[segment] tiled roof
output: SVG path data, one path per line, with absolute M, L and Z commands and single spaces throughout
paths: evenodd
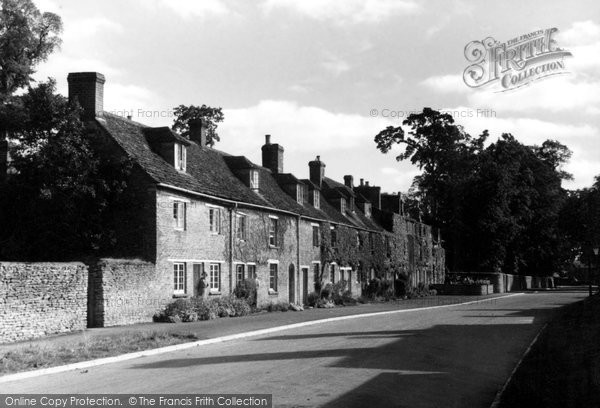
M 257 205 L 294 213 L 309 218 L 356 226 L 362 228 L 377 230 L 382 229 L 358 211 L 344 216 L 325 200 L 321 200 L 320 210 L 307 203 L 300 204 L 281 189 L 279 183 L 305 183 L 314 188 L 318 188 L 308 180 L 299 180 L 291 174 L 273 175 L 270 170 L 253 163 L 243 156 L 232 156 L 212 148 L 202 147 L 192 142 L 179 140 L 180 136 L 172 132 L 167 128 L 151 128 L 144 125 L 104 111 L 97 119 L 97 123 L 109 134 L 131 159 L 141 167 L 154 182 L 168 185 L 219 198 L 236 201 L 242 204 Z M 174 140 L 188 143 L 186 172 L 179 172 L 152 149 L 147 139 Z M 258 192 L 251 191 L 234 173 L 234 169 L 254 168 L 258 170 L 260 179 Z M 340 184 L 328 178 L 327 182 L 340 194 Z M 341 183 L 342 188 L 353 192 Z

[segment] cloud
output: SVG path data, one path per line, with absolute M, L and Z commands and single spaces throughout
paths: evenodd
M 442 93 L 451 93 L 462 94 L 468 92 L 469 88 L 465 84 L 461 75 L 445 75 L 435 76 L 429 77 L 424 80 L 420 82 L 420 84 L 434 91 Z
M 551 77 L 531 83 L 529 86 L 512 91 L 500 93 L 482 90 L 472 92 L 468 97 L 470 107 L 490 107 L 503 112 L 538 112 L 545 111 L 552 112 L 583 111 L 600 106 L 600 79 L 580 79 L 573 75 L 565 75 L 561 77 Z
M 452 113 L 457 123 L 461 124 L 469 134 L 475 136 L 480 134 L 483 130 L 488 129 L 490 133 L 489 143 L 494 142 L 503 133 L 510 133 L 523 143 L 529 145 L 540 145 L 547 139 L 557 140 L 566 145 L 573 151 L 573 155 L 569 163 L 565 166 L 565 170 L 574 174 L 575 181 L 567 183 L 569 188 L 577 188 L 591 185 L 594 175 L 600 174 L 600 163 L 596 160 L 600 155 L 600 129 L 590 124 L 577 124 L 546 121 L 534 118 L 500 117 L 498 112 L 482 111 L 465 107 L 456 107 L 446 110 Z
M 265 0 L 262 4 L 262 8 L 267 15 L 278 9 L 285 9 L 319 21 L 333 21 L 339 24 L 356 23 L 376 23 L 400 15 L 404 16 L 416 14 L 420 12 L 421 8 L 415 1 L 411 0 L 306 0 L 302 1 L 292 0 Z
M 560 47 L 569 47 L 587 45 L 600 41 L 600 25 L 590 20 L 586 21 L 573 23 L 571 27 L 564 31 L 559 31 L 556 36 L 557 41 Z
M 335 76 L 338 76 L 343 73 L 351 69 L 349 63 L 341 58 L 334 55 L 328 55 L 326 60 L 321 64 L 324 68 Z
M 228 109 L 224 111 L 226 119 L 219 129 L 224 135 L 222 144 L 226 147 L 230 144 L 230 151 L 243 150 L 255 145 L 257 140 L 262 143 L 261 135 L 272 134 L 281 143 L 291 150 L 301 152 L 315 152 L 315 145 L 322 151 L 331 151 L 339 149 L 342 143 L 345 149 L 356 148 L 367 137 L 371 139 L 373 135 L 389 124 L 385 119 L 372 118 L 355 114 L 339 113 L 334 113 L 315 106 L 301 106 L 291 101 L 264 100 L 252 107 L 237 109 Z
M 141 0 L 140 3 L 149 8 L 156 9 L 158 8 L 167 10 L 185 19 L 204 18 L 211 16 L 228 14 L 231 12 L 224 2 L 220 0 Z

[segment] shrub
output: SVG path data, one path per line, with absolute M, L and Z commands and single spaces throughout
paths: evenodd
M 307 301 L 309 306 L 315 307 L 319 298 L 319 297 L 318 293 L 314 292 L 310 292 L 312 293 L 308 294 Z
M 368 299 L 381 298 L 384 300 L 388 300 L 394 297 L 392 282 L 389 280 L 383 280 L 379 278 L 376 278 L 369 281 L 365 289 L 364 294 Z
M 233 296 L 215 298 L 207 299 L 201 298 L 179 299 L 167 305 L 162 312 L 155 314 L 153 320 L 159 322 L 191 322 L 199 320 L 210 320 L 219 317 L 232 317 L 245 316 L 251 314 L 251 307 L 245 299 L 240 299 Z
M 254 280 L 244 280 L 239 282 L 235 288 L 233 294 L 234 292 L 235 297 L 246 300 L 248 304 L 252 306 L 256 306 L 256 284 Z
M 332 287 L 333 287 L 331 283 L 328 283 L 322 288 L 321 293 L 321 298 L 324 299 L 329 299 L 332 293 Z
M 281 301 L 282 302 L 272 302 L 268 304 L 267 303 L 266 310 L 269 312 L 277 312 L 275 311 L 287 312 L 289 309 L 289 304 L 290 303 Z
M 334 304 L 343 305 L 344 303 L 343 299 L 343 295 L 346 291 L 346 287 L 348 286 L 348 282 L 345 280 L 340 280 L 331 286 L 331 291 L 330 295 L 332 300 Z

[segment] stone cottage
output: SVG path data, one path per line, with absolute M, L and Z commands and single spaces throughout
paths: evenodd
M 253 163 L 245 157 L 232 155 L 207 146 L 206 129 L 200 121 L 190 123 L 190 139 L 184 138 L 167 127 L 149 127 L 103 110 L 104 75 L 92 72 L 68 74 L 69 96 L 80 103 L 89 136 L 103 146 L 103 154 L 127 157 L 133 164 L 128 187 L 136 205 L 123 217 L 117 237 L 120 246 L 129 250 L 128 257 L 145 259 L 152 267 L 128 269 L 125 278 L 108 266 L 90 269 L 89 325 L 107 325 L 148 319 L 159 306 L 174 298 L 198 295 L 200 280 L 206 275 L 208 297 L 231 294 L 237 283 L 246 279 L 258 279 L 258 304 L 273 302 L 305 303 L 316 282 L 348 281 L 351 294 L 358 295 L 368 279 L 378 277 L 392 279 L 404 275 L 411 285 L 442 282 L 444 273 L 444 251 L 428 226 L 403 216 L 400 195 L 381 194 L 381 188 L 362 182 L 354 186 L 353 176 L 345 176 L 342 184 L 325 176 L 326 165 L 319 156 L 308 164 L 308 178 L 299 178 L 284 171 L 284 148 L 266 136 L 260 165 Z M 109 314 L 122 313 L 115 309 L 115 303 L 128 304 L 138 311 L 135 319 L 113 319 Z

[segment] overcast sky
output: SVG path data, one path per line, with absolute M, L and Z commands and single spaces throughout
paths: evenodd
M 37 78 L 56 77 L 60 93 L 67 94 L 66 76 L 69 72 L 96 71 L 105 74 L 105 110 L 132 116 L 134 120 L 155 126 L 172 124 L 172 107 L 181 104 L 223 106 L 226 120 L 219 128 L 221 142 L 215 147 L 232 154 L 245 155 L 260 165 L 260 148 L 267 133 L 285 148 L 284 170 L 302 178 L 308 178 L 308 161 L 319 155 L 326 164 L 326 175 L 339 180 L 346 174 L 369 181 L 389 192 L 406 191 L 419 170 L 408 163 L 396 163 L 394 154 L 383 155 L 376 150 L 373 137 L 387 125 L 398 125 L 408 112 L 428 107 L 457 111 L 457 120 L 473 136 L 488 128 L 494 141 L 502 132 L 510 132 L 526 144 L 540 144 L 547 139 L 556 139 L 569 146 L 575 153 L 566 169 L 574 174 L 575 180 L 564 185 L 568 188 L 588 187 L 600 172 L 600 6 L 599 1 L 518 1 L 268 0 L 247 1 L 209 0 L 33 0 L 42 11 L 54 11 L 64 19 L 63 47 L 38 69 Z M 463 51 L 468 42 L 491 37 L 501 42 L 537 30 L 558 27 L 557 44 L 574 55 L 564 61 L 569 74 L 548 78 L 511 92 L 498 93 L 488 89 L 473 89 L 465 85 L 461 76 L 468 64 Z

